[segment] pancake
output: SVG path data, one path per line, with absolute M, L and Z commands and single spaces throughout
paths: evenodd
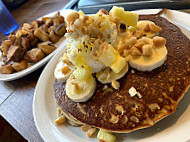
M 78 122 L 89 125 L 106 130 L 112 132 L 124 133 L 129 132 L 147 127 L 153 126 L 157 122 L 167 116 L 175 112 L 177 106 L 179 102 L 184 95 L 188 88 L 190 83 L 190 41 L 181 31 L 178 27 L 171 23 L 166 19 L 157 14 L 155 15 L 140 15 L 140 20 L 149 20 L 154 22 L 163 29 L 159 34 L 159 36 L 164 37 L 167 41 L 166 47 L 168 51 L 167 60 L 162 66 L 150 72 L 143 72 L 135 70 L 130 68 L 127 74 L 123 78 L 119 80 L 120 86 L 119 90 L 116 90 L 109 84 L 106 86 L 97 81 L 97 88 L 92 98 L 86 102 L 82 103 L 78 103 L 74 102 L 66 96 L 65 88 L 65 84 L 58 82 L 60 81 L 55 80 L 54 87 L 54 93 L 57 103 L 62 110 L 68 115 Z M 133 87 L 143 96 L 140 99 L 137 95 L 132 98 L 128 92 L 131 87 Z

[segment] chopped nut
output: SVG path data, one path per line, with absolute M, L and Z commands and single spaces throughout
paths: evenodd
M 145 32 L 149 32 L 150 30 L 150 28 L 149 24 L 146 24 L 145 28 L 143 29 Z
M 125 49 L 124 48 L 123 54 L 125 58 L 127 55 L 129 55 L 129 50 Z
M 149 44 L 151 39 L 147 37 L 143 37 L 137 41 L 140 42 L 144 42 L 145 44 Z
M 142 55 L 146 56 L 150 56 L 152 53 L 152 45 L 148 44 L 147 44 L 143 46 L 142 49 Z
M 160 32 L 162 29 L 158 26 L 152 23 L 150 25 L 149 23 L 150 30 L 154 32 Z
M 96 133 L 97 129 L 95 128 L 90 128 L 86 133 L 87 138 L 88 137 L 91 137 Z
M 75 22 L 75 20 L 79 18 L 79 16 L 78 12 L 74 12 L 70 13 L 66 18 L 66 21 L 70 23 L 71 22 Z
M 108 11 L 104 9 L 101 9 L 98 11 L 104 14 L 109 15 Z
M 72 70 L 68 67 L 70 66 L 63 66 L 62 71 L 62 72 L 65 76 L 67 74 Z
M 66 121 L 66 117 L 63 115 L 59 117 L 53 122 L 59 125 L 64 123 Z
M 149 104 L 148 107 L 152 112 L 155 112 L 159 110 L 160 108 L 160 106 L 156 103 L 152 103 L 154 104 Z
M 108 86 L 106 85 L 104 85 L 103 90 L 107 90 L 108 88 Z
M 134 56 L 140 56 L 141 54 L 141 53 L 137 48 L 133 46 L 130 50 L 131 54 Z
M 123 43 L 120 43 L 118 46 L 118 50 L 120 54 L 122 54 L 124 50 L 125 47 Z
M 138 92 L 137 91 L 137 96 L 140 98 L 142 98 L 142 95 Z
M 135 69 L 134 71 L 132 68 L 131 73 L 135 73 Z
M 133 87 L 132 86 L 129 90 L 129 93 L 131 97 L 135 96 L 137 93 L 136 89 Z
M 124 112 L 123 107 L 124 106 L 120 105 L 117 104 L 115 108 L 118 112 L 119 115 L 123 115 Z
M 170 92 L 173 92 L 174 86 L 170 86 L 169 89 Z
M 92 127 L 88 125 L 83 125 L 82 127 L 81 125 L 81 130 L 84 132 L 86 132 Z
M 84 16 L 82 22 L 85 23 L 86 23 L 89 18 L 89 16 L 85 15 Z
M 135 116 L 131 116 L 130 119 L 132 121 L 138 123 L 139 121 L 139 119 Z
M 125 46 L 132 46 L 136 44 L 137 42 L 137 38 L 135 37 L 131 37 L 131 38 L 125 41 Z
M 166 43 L 166 39 L 162 37 L 157 36 L 153 38 L 153 43 L 155 47 L 159 47 L 165 45 Z
M 125 115 L 124 115 L 122 120 L 120 121 L 124 124 L 127 124 L 128 120 L 128 117 Z
M 113 88 L 117 90 L 118 88 L 119 90 L 120 84 L 120 83 L 114 80 L 113 80 L 111 85 L 112 85 Z
M 118 119 L 119 115 L 115 116 L 116 115 L 111 114 L 111 118 L 108 120 L 112 123 L 118 123 L 119 119 L 119 117 Z
M 133 31 L 132 35 L 133 35 L 138 39 L 142 37 L 143 36 L 143 32 L 139 31 L 140 30 L 137 30 Z
M 142 48 L 144 44 L 145 43 L 141 41 L 137 43 L 134 45 L 142 54 Z
M 60 117 L 61 116 L 61 112 L 62 112 L 60 108 L 58 106 L 57 111 L 57 116 Z

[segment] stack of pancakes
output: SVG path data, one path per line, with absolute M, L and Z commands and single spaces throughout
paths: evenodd
M 156 25 L 160 26 L 162 30 L 159 34 L 159 36 L 164 37 L 167 41 L 166 47 L 168 51 L 167 60 L 162 66 L 150 72 L 143 72 L 135 70 L 135 72 L 130 69 L 126 75 L 122 79 L 118 80 L 121 86 L 118 90 L 113 89 L 111 85 L 106 86 L 97 81 L 97 88 L 92 98 L 86 102 L 82 103 L 77 103 L 68 98 L 66 94 L 65 88 L 65 84 L 55 80 L 54 87 L 54 94 L 58 105 L 62 110 L 67 117 L 76 123 L 84 125 L 90 125 L 90 126 L 106 130 L 106 131 L 123 133 L 132 131 L 147 127 L 153 126 L 156 122 L 173 113 L 176 109 L 176 107 L 181 99 L 184 95 L 188 88 L 190 83 L 190 40 L 183 34 L 179 28 L 158 14 L 152 15 L 140 15 L 140 20 L 149 20 L 155 22 Z M 128 92 L 131 87 L 133 87 L 143 96 L 140 99 L 137 95 L 132 98 Z

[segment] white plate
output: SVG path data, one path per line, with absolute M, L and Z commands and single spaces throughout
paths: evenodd
M 33 102 L 33 111 L 35 123 L 39 132 L 43 139 L 47 142 L 57 142 L 61 141 L 68 142 L 80 142 L 99 141 L 95 138 L 86 138 L 85 133 L 81 131 L 80 127 L 74 127 L 67 125 L 61 125 L 59 126 L 54 124 L 54 120 L 57 118 L 56 109 L 56 104 L 54 96 L 53 87 L 54 79 L 53 75 L 54 69 L 58 60 L 62 55 L 65 51 L 65 47 L 64 50 L 62 50 L 54 56 L 51 60 L 47 65 L 41 75 L 39 79 L 35 90 Z M 153 126 L 153 127 L 140 130 L 127 134 L 117 134 L 117 141 L 124 141 L 129 142 L 133 141 L 137 142 L 153 142 L 151 141 L 158 142 L 163 141 L 182 142 L 186 141 L 190 139 L 190 104 L 189 106 L 190 100 L 190 90 L 189 90 L 179 104 L 177 111 L 173 114 L 162 120 Z M 190 32 L 190 30 L 186 27 L 190 27 L 189 23 L 190 19 L 190 15 L 177 11 L 169 10 L 166 15 L 169 19 L 169 20 L 178 25 L 179 25 L 182 30 L 186 33 Z M 142 10 L 137 12 L 142 14 L 146 13 L 155 13 L 160 10 Z M 190 35 L 186 35 L 190 38 Z M 183 17 L 184 21 L 181 17 Z
M 18 72 L 11 74 L 0 74 L 0 81 L 8 81 L 15 80 L 29 74 L 30 73 L 38 69 L 48 62 L 51 58 L 52 56 L 53 58 L 53 55 L 63 48 L 64 37 L 63 37 L 55 44 L 57 45 L 57 49 L 47 56 L 35 64 L 28 68 L 19 72 Z M 59 13 L 64 16 L 65 16 L 70 12 L 73 10 L 63 10 Z M 43 16 L 44 17 L 48 17 L 52 16 L 57 12 L 52 12 L 54 13 L 51 13 L 47 15 Z

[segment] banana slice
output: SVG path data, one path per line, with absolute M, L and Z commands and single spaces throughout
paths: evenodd
M 91 74 L 90 77 L 88 79 L 84 80 L 81 81 L 76 79 L 74 75 L 72 74 L 68 79 L 66 83 L 66 94 L 69 98 L 75 102 L 85 102 L 92 97 L 92 96 L 95 91 L 96 87 L 96 83 L 95 79 Z
M 158 35 L 158 33 L 161 29 L 162 28 L 158 29 L 160 28 L 154 24 L 154 22 L 146 20 L 141 20 L 143 21 L 139 21 L 137 24 L 137 28 L 141 31 L 143 31 L 143 33 L 147 36 L 145 37 L 150 37 L 151 38 L 157 35 Z M 155 28 L 157 29 L 154 29 Z
M 121 78 L 127 73 L 128 69 L 128 65 L 127 63 L 119 73 L 114 73 L 111 68 L 108 67 L 104 70 L 100 71 L 101 72 L 96 73 L 96 77 L 98 80 L 99 81 L 103 84 L 111 83 L 113 80 L 117 80 Z
M 167 50 L 165 46 L 160 46 L 162 47 L 157 47 L 153 49 L 152 54 L 149 56 L 133 56 L 131 55 L 129 59 L 129 65 L 134 68 L 140 71 L 151 71 L 156 68 L 159 67 L 166 61 L 167 57 Z
M 66 82 L 66 81 L 72 73 L 74 68 L 74 65 L 73 65 L 67 61 L 68 62 L 64 62 L 63 58 L 65 58 L 66 57 L 62 57 L 56 66 L 54 73 L 54 77 L 61 82 L 64 82 L 62 83 Z

